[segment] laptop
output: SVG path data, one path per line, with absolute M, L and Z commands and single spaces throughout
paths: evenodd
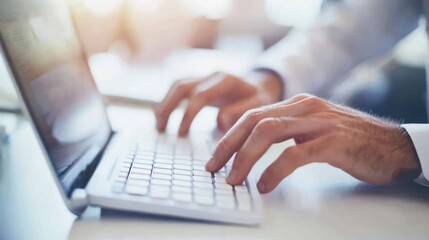
M 0 26 L 1 52 L 22 102 L 23 108 L 32 124 L 52 174 L 67 206 L 73 212 L 79 216 L 87 206 L 97 206 L 103 209 L 138 212 L 207 221 L 247 225 L 256 225 L 260 223 L 262 215 L 259 195 L 251 176 L 242 185 L 230 186 L 224 182 L 229 170 L 228 165 L 216 173 L 205 172 L 204 166 L 210 155 L 209 147 L 203 139 L 210 136 L 198 136 L 199 141 L 193 141 L 189 138 L 179 138 L 174 135 L 159 134 L 155 131 L 133 135 L 113 131 L 109 122 L 103 100 L 96 87 L 81 45 L 74 29 L 66 1 L 48 0 L 22 0 L 18 1 L 0 0 Z

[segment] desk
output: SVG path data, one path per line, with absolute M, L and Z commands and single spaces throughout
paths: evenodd
M 429 189 L 416 185 L 399 185 L 387 187 L 376 187 L 359 182 L 341 171 L 323 164 L 316 164 L 303 167 L 285 180 L 274 192 L 262 196 L 266 217 L 261 227 L 253 228 L 205 223 L 143 215 L 132 216 L 119 214 L 100 217 L 100 209 L 90 207 L 81 218 L 77 218 L 67 210 L 53 182 L 29 125 L 26 121 L 21 121 L 11 137 L 10 156 L 1 169 L 6 169 L 0 181 L 0 239 L 92 239 L 218 239 L 219 237 L 229 239 L 429 239 Z M 151 127 L 154 120 L 151 112 L 144 109 L 125 107 L 110 107 L 109 112 L 114 127 L 120 129 L 126 126 L 139 127 L 143 126 Z M 254 169 L 258 174 L 286 145 L 281 144 L 275 146 L 263 157 Z M 208 110 L 207 114 L 200 115 L 193 130 L 202 124 L 206 127 L 214 124 L 213 118 L 204 118 L 200 116 L 216 114 Z M 176 112 L 173 118 L 180 119 L 180 112 Z

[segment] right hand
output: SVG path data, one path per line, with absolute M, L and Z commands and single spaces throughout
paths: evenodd
M 276 102 L 281 99 L 282 91 L 282 85 L 276 75 L 267 71 L 252 71 L 245 80 L 229 74 L 219 73 L 212 74 L 204 78 L 187 80 L 180 80 L 174 83 L 161 103 L 156 107 L 155 112 L 157 120 L 157 129 L 161 132 L 165 131 L 169 117 L 172 112 L 179 104 L 183 99 L 189 99 L 179 130 L 179 135 L 184 136 L 188 134 L 192 121 L 201 109 L 205 106 L 215 106 L 220 108 L 217 120 L 218 126 L 220 130 L 225 131 L 232 127 L 237 120 L 249 109 Z

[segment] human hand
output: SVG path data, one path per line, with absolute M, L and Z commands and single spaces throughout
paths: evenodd
M 280 100 L 282 92 L 280 82 L 275 75 L 267 71 L 254 71 L 249 74 L 245 80 L 232 75 L 221 73 L 214 73 L 204 78 L 178 81 L 171 88 L 162 102 L 155 108 L 155 113 L 157 120 L 157 129 L 161 132 L 165 131 L 169 117 L 172 112 L 179 104 L 183 99 L 189 99 L 179 130 L 179 135 L 183 136 L 187 134 L 194 118 L 203 107 L 208 105 L 221 107 L 217 119 L 218 127 L 224 131 L 228 130 L 240 117 L 243 113 L 249 109 L 260 106 L 273 103 Z
M 243 182 L 253 166 L 272 144 L 294 139 L 297 145 L 288 148 L 263 172 L 257 185 L 260 192 L 265 193 L 272 191 L 282 180 L 300 167 L 315 162 L 323 162 L 343 170 L 358 179 L 373 184 L 385 184 L 404 179 L 411 180 L 416 178 L 421 171 L 417 155 L 408 134 L 397 124 L 380 119 L 347 107 L 336 105 L 324 100 L 308 95 L 299 95 L 279 103 L 250 110 L 244 114 L 219 142 L 212 157 L 206 166 L 206 171 L 217 172 L 236 153 L 232 168 L 227 180 L 228 184 L 235 185 Z

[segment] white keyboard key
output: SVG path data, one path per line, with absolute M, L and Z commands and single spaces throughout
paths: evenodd
M 195 182 L 203 182 L 210 183 L 211 185 L 212 181 L 212 178 L 210 177 L 194 176 L 193 179 Z
M 171 181 L 167 180 L 159 179 L 152 179 L 151 182 L 151 184 L 161 185 L 166 186 L 170 186 L 172 185 Z
M 173 179 L 187 181 L 192 181 L 192 177 L 191 176 L 181 175 L 173 175 Z
M 124 183 L 115 182 L 117 183 L 113 183 L 112 186 L 112 192 L 117 193 L 122 193 L 125 185 Z
M 146 186 L 131 185 L 127 185 L 125 189 L 125 190 L 128 194 L 137 195 L 146 195 L 148 192 L 148 187 Z
M 155 163 L 172 164 L 173 163 L 173 159 L 165 159 L 159 158 L 155 160 Z
M 205 171 L 205 166 L 199 165 L 193 165 L 193 168 L 194 170 Z
M 131 168 L 125 167 L 121 167 L 120 170 L 120 172 L 128 173 L 130 169 Z
M 127 181 L 126 177 L 117 177 L 115 180 L 115 182 L 124 183 Z
M 215 182 L 214 186 L 219 189 L 224 189 L 228 190 L 233 191 L 233 190 L 232 186 L 224 182 Z
M 181 160 L 175 159 L 174 162 L 176 164 L 188 165 L 192 165 L 192 161 L 188 160 Z
M 210 177 L 211 179 L 212 175 L 210 172 L 204 171 L 194 170 L 193 173 L 194 176 L 197 176 Z
M 172 170 L 169 169 L 155 168 L 153 170 L 154 175 L 155 174 L 161 174 L 170 175 L 172 174 Z
M 173 199 L 176 201 L 189 203 L 192 202 L 192 195 L 188 193 L 173 193 Z
M 234 196 L 234 191 L 233 193 L 232 188 L 228 190 L 229 189 L 222 189 L 216 188 L 215 190 L 215 194 L 218 195 L 233 196 Z
M 217 196 L 216 199 L 217 206 L 221 207 L 219 208 L 230 209 L 235 209 L 235 200 L 233 196 Z
M 172 164 L 156 163 L 154 164 L 154 168 L 170 169 L 172 169 Z
M 181 175 L 192 176 L 192 172 L 190 170 L 186 170 L 174 169 L 173 171 L 175 175 Z
M 192 170 L 192 166 L 188 165 L 178 164 L 174 164 L 174 169 L 186 170 L 190 171 Z
M 128 173 L 126 172 L 119 172 L 118 175 L 118 177 L 122 178 L 126 178 L 128 175 Z
M 145 186 L 149 186 L 149 181 L 147 180 L 135 180 L 131 179 L 127 181 L 127 185 L 132 185 Z
M 173 182 L 173 185 L 188 187 L 191 187 L 192 185 L 192 183 L 188 181 L 176 180 L 171 181 Z
M 213 189 L 213 185 L 211 183 L 203 182 L 193 182 L 193 186 L 196 188 L 202 188 Z
M 173 187 L 172 185 L 172 191 L 175 192 L 190 193 L 188 194 L 192 193 L 192 189 L 188 187 L 178 186 L 174 185 Z
M 137 168 L 133 167 L 131 170 L 131 173 L 140 174 L 146 175 L 150 175 L 151 174 L 151 170 L 147 169 Z
M 155 198 L 160 198 L 165 199 L 169 198 L 170 192 L 170 188 L 166 186 L 156 185 L 151 185 L 150 190 L 150 197 Z
M 147 169 L 150 170 L 152 169 L 152 164 L 146 164 L 138 163 L 134 163 L 133 166 L 133 168 Z
M 249 194 L 247 193 L 236 193 L 237 202 L 238 206 L 238 209 L 242 211 L 250 211 L 252 207 L 251 203 L 251 199 Z
M 129 179 L 138 180 L 150 180 L 150 175 L 135 174 L 131 173 L 129 176 Z
M 143 159 L 135 159 L 134 161 L 134 165 L 137 164 L 144 164 L 151 165 L 152 167 L 153 163 L 153 160 Z
M 207 195 L 194 195 L 195 202 L 198 204 L 203 205 L 213 205 L 214 203 L 214 201 L 213 196 Z
M 213 196 L 214 194 L 212 189 L 198 188 L 193 188 L 193 193 L 196 195 L 206 195 Z
M 183 161 L 190 162 L 192 161 L 192 157 L 188 154 L 180 154 L 176 153 L 175 156 L 175 160 L 179 160 Z
M 157 179 L 168 180 L 172 180 L 172 176 L 170 175 L 155 173 L 152 174 L 152 179 Z
M 234 186 L 235 193 L 236 192 L 240 192 L 247 193 L 248 191 L 247 187 L 245 186 L 239 185 L 238 185 Z

